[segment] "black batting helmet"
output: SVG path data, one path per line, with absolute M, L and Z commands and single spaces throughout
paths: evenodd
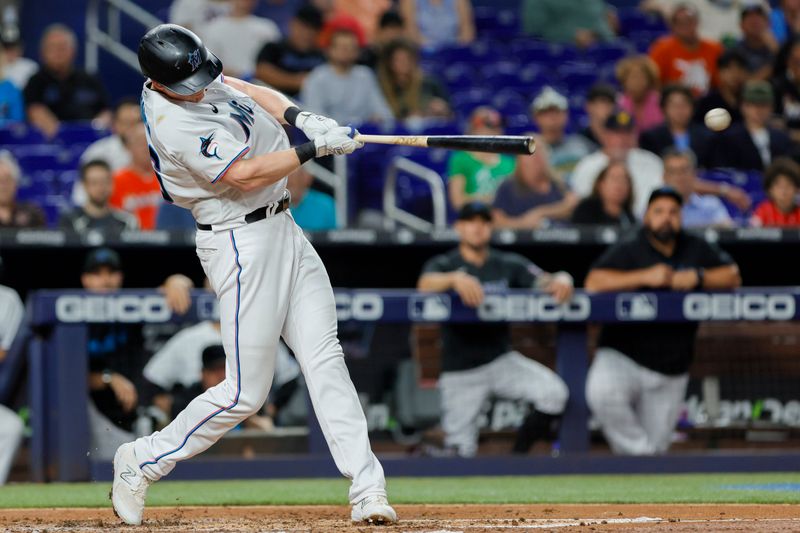
M 221 60 L 205 47 L 199 37 L 189 30 L 181 26 L 173 24 L 162 24 L 148 31 L 140 41 L 138 52 L 138 59 L 143 75 L 158 82 L 177 94 L 186 96 L 199 92 L 220 75 L 223 68 Z

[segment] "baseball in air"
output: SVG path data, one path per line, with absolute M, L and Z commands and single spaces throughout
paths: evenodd
M 712 131 L 721 131 L 727 128 L 731 122 L 731 115 L 726 109 L 720 108 L 715 108 L 710 110 L 705 114 L 704 121 L 705 125 Z

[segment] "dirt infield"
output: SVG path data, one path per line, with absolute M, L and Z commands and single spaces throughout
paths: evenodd
M 731 531 L 800 532 L 800 508 L 796 505 L 668 505 L 588 504 L 584 505 L 398 505 L 397 510 L 402 522 L 398 526 L 380 528 L 380 532 L 421 531 L 437 532 L 536 531 L 566 532 L 571 531 Z M 174 507 L 151 508 L 146 511 L 144 525 L 139 528 L 122 528 L 110 509 L 22 509 L 0 510 L 0 530 L 8 532 L 96 532 L 117 529 L 147 532 L 174 532 L 197 531 L 203 532 L 340 531 L 366 532 L 377 529 L 349 523 L 349 508 L 336 506 L 267 506 L 261 507 Z

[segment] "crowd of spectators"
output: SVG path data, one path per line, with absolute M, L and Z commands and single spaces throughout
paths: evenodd
M 260 11 L 256 0 L 175 0 L 169 12 L 171 21 L 191 27 L 222 60 L 227 74 L 277 87 L 309 109 L 332 117 L 343 124 L 373 123 L 388 131 L 396 127 L 415 129 L 437 123 L 457 124 L 464 133 L 492 135 L 506 132 L 508 118 L 516 118 L 514 129 L 539 133 L 539 152 L 530 160 L 489 154 L 452 153 L 444 175 L 451 212 L 476 199 L 494 205 L 500 227 L 531 228 L 568 224 L 629 223 L 641 217 L 650 191 L 673 179 L 663 161 L 664 153 L 685 152 L 694 169 L 693 190 L 684 194 L 686 211 L 700 200 L 719 212 L 711 225 L 790 225 L 793 219 L 788 203 L 773 203 L 774 216 L 757 216 L 756 205 L 776 195 L 769 190 L 793 183 L 790 172 L 778 181 L 764 179 L 763 191 L 739 188 L 731 182 L 703 178 L 710 169 L 733 169 L 759 176 L 777 159 L 800 160 L 800 38 L 800 10 L 790 0 L 772 8 L 763 0 L 748 0 L 736 5 L 709 1 L 644 0 L 639 9 L 662 16 L 668 31 L 654 40 L 644 55 L 629 51 L 614 64 L 613 73 L 590 86 L 543 85 L 529 101 L 529 128 L 520 128 L 519 119 L 482 102 L 470 109 L 458 104 L 465 99 L 426 59 L 437 57 L 437 52 L 472 46 L 481 40 L 471 0 L 411 0 L 374 2 L 314 1 L 301 6 L 282 29 Z M 67 26 L 55 24 L 47 28 L 38 47 L 39 63 L 26 58 L 19 34 L 4 32 L 0 91 L 0 126 L 25 120 L 47 139 L 56 137 L 65 122 L 86 121 L 110 133 L 88 147 L 81 156 L 72 198 L 62 203 L 62 220 L 49 220 L 34 202 L 15 201 L 15 191 L 25 183 L 25 172 L 7 152 L 0 162 L 0 227 L 36 227 L 48 224 L 76 230 L 111 227 L 143 230 L 192 228 L 191 217 L 180 216 L 163 200 L 150 161 L 135 95 L 111 104 L 100 76 L 83 71 L 76 61 L 77 37 Z M 555 45 L 590 50 L 603 43 L 614 43 L 622 27 L 616 10 L 601 0 L 543 2 L 521 2 L 518 14 L 522 34 Z M 713 108 L 725 108 L 733 118 L 729 129 L 713 133 L 704 125 L 703 116 Z M 307 189 L 306 206 L 330 191 L 305 174 L 295 180 L 298 191 Z M 348 222 L 321 215 L 309 229 L 328 229 Z M 103 161 L 111 169 L 110 197 L 103 182 Z M 86 185 L 92 186 L 94 198 L 87 198 Z M 329 214 L 330 196 L 322 202 Z M 135 216 L 135 225 L 123 213 Z

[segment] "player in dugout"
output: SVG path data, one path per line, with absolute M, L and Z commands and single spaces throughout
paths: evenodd
M 554 438 L 569 395 L 568 388 L 561 378 L 552 370 L 512 349 L 508 323 L 496 324 L 442 324 L 442 373 L 439 380 L 442 408 L 442 426 L 447 450 L 461 456 L 473 456 L 477 453 L 479 430 L 478 424 L 481 408 L 490 396 L 531 402 L 533 407 L 520 426 L 513 448 L 514 453 L 527 453 L 537 440 Z M 510 288 L 541 288 L 560 302 L 567 302 L 573 295 L 573 280 L 567 272 L 547 273 L 523 256 L 491 248 L 492 215 L 490 206 L 480 202 L 467 203 L 460 211 L 455 227 L 461 239 L 458 248 L 428 260 L 417 283 L 418 290 L 426 292 L 456 291 L 466 306 L 480 307 L 486 293 L 500 291 Z
M 634 455 L 660 454 L 667 451 L 686 391 L 697 328 L 697 323 L 673 323 L 608 324 L 603 327 L 596 352 L 587 377 L 586 396 L 588 403 L 614 453 Z M 585 288 L 592 292 L 654 290 L 688 291 L 733 289 L 742 285 L 738 267 L 728 254 L 701 238 L 681 231 L 681 212 L 683 197 L 672 187 L 661 187 L 651 193 L 641 229 L 611 247 L 595 262 L 586 279 Z

